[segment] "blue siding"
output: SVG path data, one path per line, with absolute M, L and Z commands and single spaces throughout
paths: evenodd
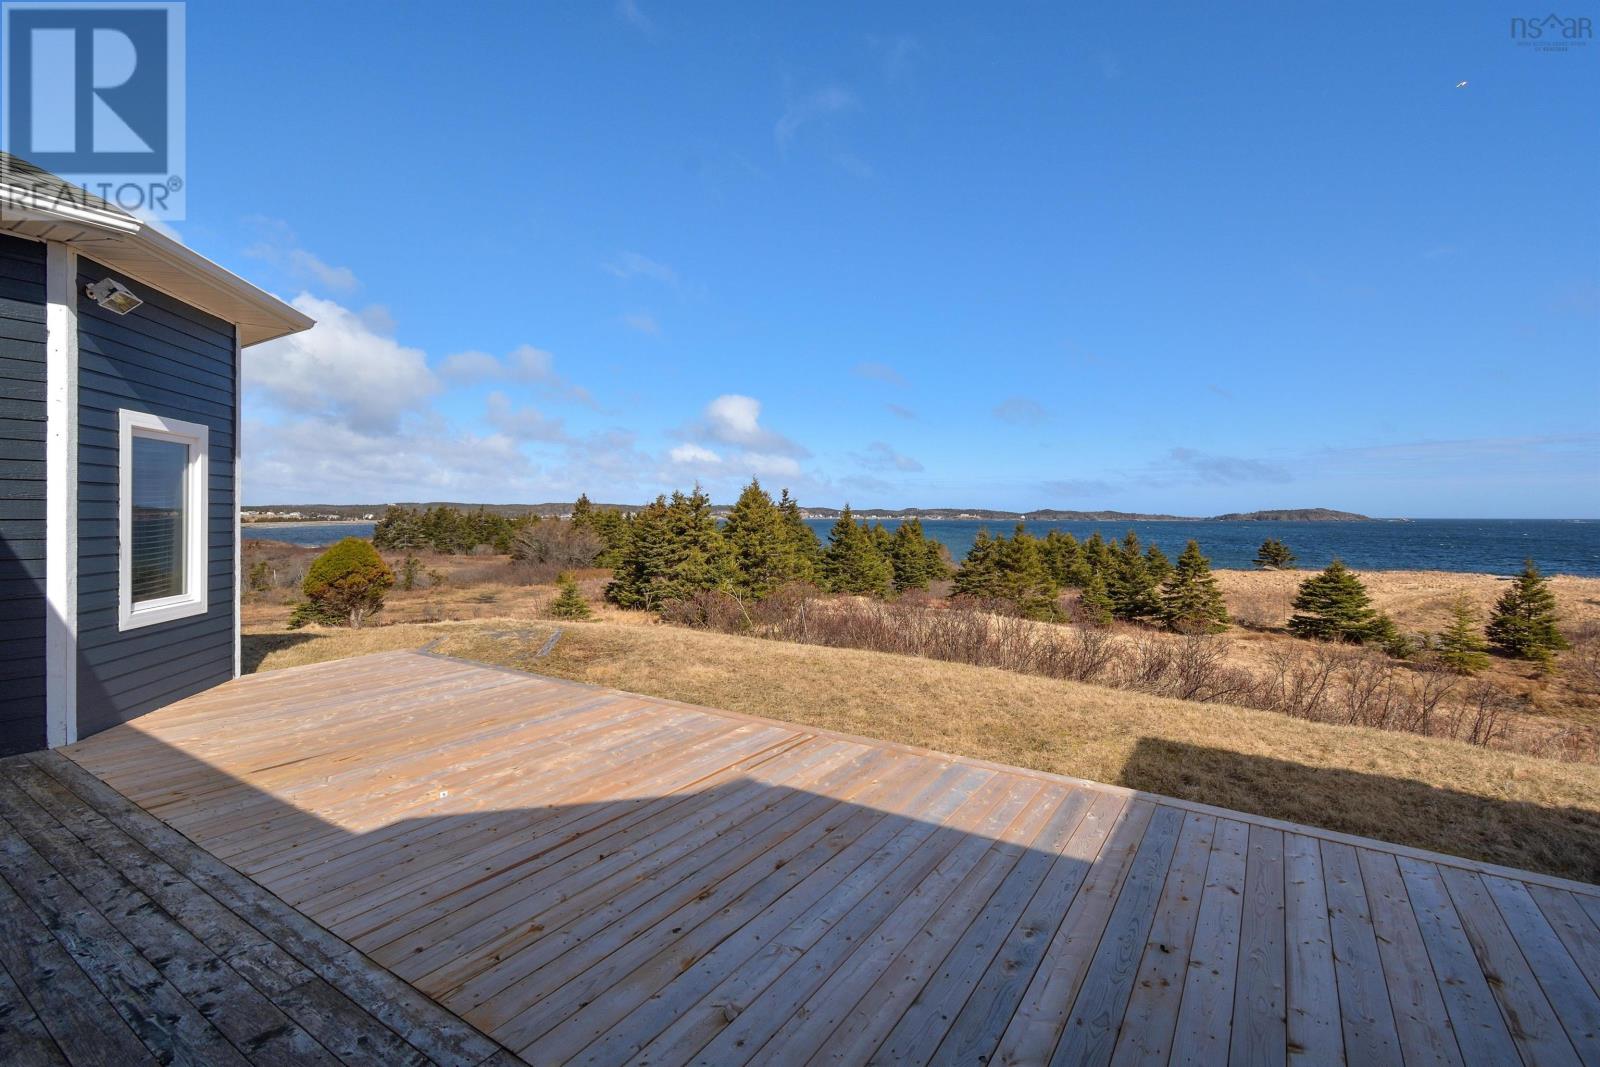
M 229 679 L 233 671 L 233 574 L 235 494 L 233 474 L 235 370 L 232 326 L 85 259 L 79 259 L 79 288 L 107 276 L 119 278 L 146 301 L 128 316 L 117 316 L 82 298 L 79 302 L 79 588 L 78 735 L 89 735 Z M 209 605 L 207 614 L 123 632 L 118 631 L 118 411 L 121 407 L 203 424 L 209 427 Z
M 45 245 L 0 234 L 0 755 L 42 748 L 45 744 L 45 433 L 46 428 Z

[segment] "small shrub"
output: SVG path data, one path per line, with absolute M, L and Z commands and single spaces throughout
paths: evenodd
M 1290 549 L 1280 540 L 1268 537 L 1259 548 L 1256 556 L 1252 562 L 1256 568 L 1280 570 L 1293 568 L 1296 558 Z
M 421 561 L 414 555 L 408 552 L 401 562 L 398 573 L 398 580 L 399 588 L 404 591 L 411 591 L 416 587 L 422 568 Z
M 313 622 L 344 624 L 358 628 L 365 618 L 382 609 L 385 595 L 394 582 L 394 574 L 369 541 L 351 537 L 334 544 L 313 562 L 302 585 L 307 600 L 297 608 L 291 621 L 291 627 Z
M 568 619 L 584 619 L 590 617 L 591 611 L 573 578 L 568 574 L 564 574 L 557 580 L 561 591 L 549 609 L 549 613 L 553 618 Z
M 1456 598 L 1451 607 L 1451 623 L 1434 639 L 1433 646 L 1437 659 L 1447 668 L 1462 674 L 1476 673 L 1489 665 L 1488 646 L 1479 627 L 1479 620 L 1465 594 Z
M 253 592 L 268 592 L 273 588 L 274 580 L 271 568 L 267 561 L 261 560 L 252 565 L 248 573 L 247 584 L 248 589 Z
M 606 546 L 600 536 L 586 525 L 557 519 L 549 519 L 532 522 L 517 532 L 511 539 L 510 554 L 514 561 L 538 564 L 551 564 L 563 567 L 590 567 Z
M 1588 624 L 1577 629 L 1571 639 L 1573 654 L 1567 659 L 1566 670 L 1570 683 L 1581 692 L 1594 696 L 1600 696 L 1600 625 Z

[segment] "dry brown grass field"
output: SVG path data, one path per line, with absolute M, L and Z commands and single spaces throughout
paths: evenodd
M 1485 622 L 1509 579 L 1488 575 L 1430 571 L 1359 572 L 1376 606 L 1393 617 L 1402 632 L 1436 633 L 1448 623 L 1450 606 L 1457 597 L 1465 595 Z M 1230 631 L 1235 653 L 1242 663 L 1258 662 L 1270 648 L 1297 641 L 1281 631 L 1292 611 L 1291 602 L 1297 587 L 1310 571 L 1215 571 L 1230 611 L 1239 625 Z M 1573 684 L 1574 671 L 1542 671 L 1532 665 L 1494 657 L 1485 676 L 1528 698 L 1532 714 L 1600 727 L 1600 693 Z M 1549 582 L 1558 602 L 1563 630 L 1572 635 L 1600 631 L 1600 579 L 1557 575 Z

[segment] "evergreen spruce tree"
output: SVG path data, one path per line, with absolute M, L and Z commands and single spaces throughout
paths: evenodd
M 1064 587 L 1083 587 L 1087 583 L 1090 572 L 1084 557 L 1083 549 L 1070 532 L 1050 530 L 1041 543 L 1041 551 L 1047 568 L 1058 585 Z
M 1152 543 L 1148 547 L 1146 553 L 1146 568 L 1152 580 L 1159 585 L 1165 583 L 1167 579 L 1173 572 L 1173 566 L 1168 558 L 1156 544 Z
M 868 528 L 872 544 L 879 554 L 887 561 L 891 561 L 891 579 L 892 577 L 892 566 L 893 534 L 879 521 L 874 523 Z M 866 526 L 865 520 L 861 525 Z
M 845 591 L 840 587 L 847 583 L 846 564 L 859 537 L 859 533 L 853 511 L 847 502 L 835 520 L 829 532 L 827 544 L 823 549 L 819 561 L 819 577 L 824 588 L 834 592 Z
M 1324 640 L 1363 643 L 1375 637 L 1374 628 L 1381 625 L 1363 583 L 1337 558 L 1324 571 L 1303 581 L 1292 603 L 1297 612 L 1288 621 L 1288 632 L 1300 637 Z
M 1422 647 L 1419 642 L 1402 633 L 1389 615 L 1385 613 L 1378 613 L 1362 639 L 1365 642 L 1377 645 L 1394 658 L 1407 659 Z
M 1488 646 L 1480 627 L 1480 620 L 1466 595 L 1460 595 L 1453 602 L 1451 608 L 1451 620 L 1445 629 L 1436 636 L 1435 647 L 1439 661 L 1458 673 L 1473 674 L 1489 665 Z
M 1262 543 L 1253 561 L 1254 566 L 1263 569 L 1291 569 L 1295 562 L 1296 557 L 1282 541 L 1269 537 Z
M 926 560 L 925 564 L 931 581 L 943 581 L 948 579 L 955 573 L 948 548 L 940 541 L 925 534 L 923 540 L 923 549 Z
M 725 543 L 711 511 L 711 500 L 697 483 L 690 494 L 674 492 L 667 509 L 667 567 L 662 596 L 666 601 L 686 599 L 699 592 L 728 585 L 732 573 Z
M 247 579 L 247 589 L 252 592 L 266 592 L 272 590 L 274 583 L 274 575 L 271 565 L 265 560 L 259 560 L 250 567 Z M 409 585 L 402 584 L 402 588 L 409 589 Z M 414 560 L 414 557 L 407 556 L 407 560 Z
M 381 550 L 413 550 L 424 547 L 427 543 L 421 522 L 421 513 L 416 509 L 390 505 L 375 525 L 372 541 L 374 547 Z
M 575 503 L 571 515 L 571 520 L 575 526 L 581 527 L 589 523 L 594 514 L 593 505 L 585 493 L 580 493 L 579 497 Z
M 1028 533 L 1022 523 L 1018 523 L 1009 542 L 1001 538 L 998 561 L 1003 598 L 1013 603 L 1018 613 L 1028 618 L 1049 621 L 1059 618 L 1057 603 L 1059 587 L 1045 565 L 1039 540 Z
M 821 572 L 827 588 L 837 593 L 883 597 L 889 593 L 893 575 L 892 565 L 879 549 L 876 536 L 864 523 L 857 523 L 847 503 L 830 532 L 829 544 L 822 557 Z
M 1080 595 L 1077 608 L 1077 621 L 1082 625 L 1096 628 L 1108 626 L 1112 621 L 1111 601 L 1104 580 L 1097 572 L 1091 575 Z
M 744 489 L 722 527 L 722 535 L 728 550 L 732 573 L 731 588 L 737 595 L 759 600 L 782 586 L 799 578 L 800 566 L 795 546 L 783 514 L 757 480 L 753 479 Z
M 1082 554 L 1087 572 L 1091 574 L 1098 574 L 1105 583 L 1109 584 L 1115 564 L 1115 555 L 1113 549 L 1103 538 L 1097 529 L 1083 544 Z
M 422 569 L 422 563 L 416 556 L 408 551 L 402 560 L 397 572 L 399 588 L 405 591 L 410 591 L 416 588 Z
M 927 548 L 927 543 L 920 520 L 910 519 L 901 523 L 892 536 L 889 554 L 893 572 L 893 586 L 898 594 L 914 589 L 926 590 L 935 574 L 932 557 Z
M 1105 578 L 1114 618 L 1126 621 L 1142 621 L 1159 617 L 1161 610 L 1157 584 L 1151 576 L 1136 533 L 1130 530 L 1114 553 L 1110 574 Z
M 590 617 L 591 611 L 572 576 L 563 572 L 558 578 L 558 585 L 560 592 L 549 608 L 549 613 L 552 617 L 564 619 L 585 619 Z
M 816 533 L 802 516 L 798 504 L 786 487 L 782 492 L 778 506 L 783 518 L 794 561 L 796 581 L 813 582 L 817 580 L 822 550 L 821 543 Z
M 599 536 L 604 547 L 593 563 L 598 567 L 616 567 L 626 546 L 628 535 L 628 520 L 621 511 L 613 508 L 595 511 L 587 524 Z
M 951 595 L 987 600 L 999 599 L 1004 596 L 1000 565 L 1004 546 L 1004 540 L 992 538 L 986 529 L 980 528 L 972 545 L 955 573 Z
M 1210 568 L 1208 559 L 1202 555 L 1197 541 L 1190 539 L 1161 590 L 1162 616 L 1169 627 L 1183 633 L 1219 632 L 1226 628 L 1230 621 L 1217 581 Z
M 1496 651 L 1513 658 L 1549 663 L 1554 652 L 1571 647 L 1557 628 L 1558 618 L 1554 593 L 1530 558 L 1511 586 L 1499 597 L 1486 630 L 1489 643 Z
M 622 607 L 649 610 L 659 609 L 663 604 L 662 593 L 668 568 L 668 544 L 667 503 L 665 497 L 659 497 L 633 515 L 627 524 L 627 539 L 619 554 L 619 559 L 613 570 L 613 578 L 606 588 L 606 598 Z

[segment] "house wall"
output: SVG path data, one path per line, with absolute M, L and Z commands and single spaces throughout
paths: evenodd
M 45 746 L 45 444 L 46 434 L 45 245 L 0 234 L 0 756 Z
M 80 257 L 77 291 L 107 276 L 118 278 L 146 302 L 127 316 L 118 316 L 79 296 L 79 585 L 77 723 L 81 738 L 232 678 L 234 669 L 235 494 L 234 475 L 236 369 L 233 326 L 168 297 L 133 279 Z M 118 632 L 118 409 L 125 408 L 209 426 L 209 586 L 207 614 Z

